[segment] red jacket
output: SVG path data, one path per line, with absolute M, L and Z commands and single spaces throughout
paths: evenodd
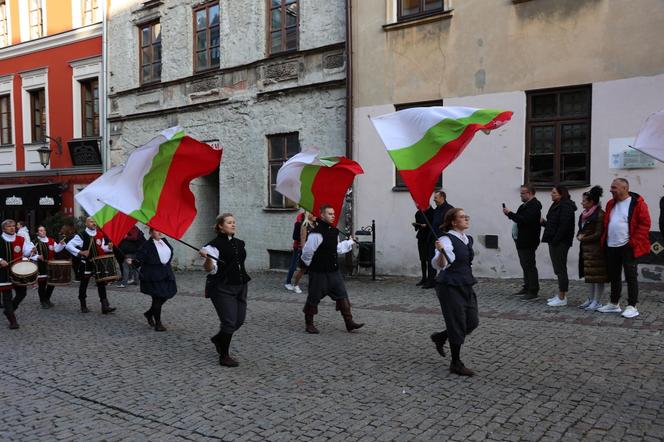
M 635 258 L 641 257 L 650 253 L 650 244 L 649 235 L 651 224 L 651 220 L 648 207 L 643 198 L 636 193 L 630 192 L 632 199 L 630 205 L 628 214 L 629 230 L 629 244 L 632 249 Z M 608 231 L 608 227 L 610 220 L 612 211 L 616 203 L 614 199 L 607 201 L 605 212 L 604 223 L 604 227 L 601 240 L 601 245 L 606 246 Z

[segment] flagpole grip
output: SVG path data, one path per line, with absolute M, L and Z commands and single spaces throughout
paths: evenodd
M 179 239 L 168 236 L 171 238 L 190 248 L 194 250 L 199 251 L 200 249 L 186 242 Z M 207 258 L 211 259 L 218 262 L 222 264 L 224 263 L 224 261 L 218 258 L 216 258 L 208 254 Z

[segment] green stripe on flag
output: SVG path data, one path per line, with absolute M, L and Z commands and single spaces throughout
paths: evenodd
M 410 146 L 404 148 L 393 150 L 387 150 L 396 166 L 397 170 L 414 170 L 419 168 L 436 155 L 444 145 L 460 137 L 468 125 L 474 124 L 485 125 L 489 123 L 504 111 L 488 109 L 481 109 L 467 117 L 456 119 L 444 119 L 426 131 L 422 139 Z
M 299 205 L 308 211 L 313 211 L 314 203 L 314 197 L 312 190 L 314 180 L 321 166 L 315 165 L 305 165 L 302 170 L 300 177 L 301 186 L 300 189 L 300 198 Z
M 152 217 L 156 214 L 159 200 L 175 154 L 185 134 L 181 131 L 174 135 L 174 137 L 161 144 L 158 152 L 153 159 L 150 169 L 143 178 L 143 186 L 144 198 L 140 209 L 136 210 L 128 215 L 144 223 L 148 223 Z
M 106 224 L 111 221 L 118 212 L 118 210 L 108 205 L 104 205 L 101 209 L 91 216 L 95 221 L 99 227 L 103 229 Z

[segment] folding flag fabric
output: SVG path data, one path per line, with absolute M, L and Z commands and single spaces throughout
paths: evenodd
M 184 135 L 180 128 L 171 128 L 163 132 L 157 137 L 131 153 L 112 191 L 103 195 L 100 199 L 110 206 L 172 237 L 180 239 L 192 223 L 197 213 L 194 196 L 190 190 L 189 185 L 192 179 L 212 173 L 219 167 L 222 151 Z
M 478 130 L 488 131 L 497 128 L 510 120 L 513 112 L 507 111 L 461 107 L 439 107 L 412 108 L 370 119 L 410 192 L 418 208 L 425 211 L 428 207 L 431 195 L 441 172 L 459 156 Z
M 117 180 L 123 170 L 123 166 L 118 166 L 109 170 L 87 186 L 75 196 L 76 200 L 87 213 L 94 219 L 98 226 L 111 241 L 115 244 L 119 244 L 126 234 L 136 222 L 136 220 L 113 208 L 107 205 L 100 200 L 103 195 L 114 192 L 117 184 Z
M 335 209 L 336 217 L 335 226 L 339 219 L 346 192 L 351 185 L 355 176 L 364 172 L 358 163 L 343 157 L 319 157 L 319 150 L 311 148 L 295 155 L 284 164 L 278 172 L 276 183 L 276 190 L 303 208 L 316 215 L 317 215 L 322 205 L 329 204 Z
M 633 148 L 664 163 L 664 110 L 661 110 L 648 118 L 644 126 L 640 131 L 636 138 Z

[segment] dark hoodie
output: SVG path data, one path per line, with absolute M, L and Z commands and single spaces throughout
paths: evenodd
M 577 209 L 576 204 L 570 199 L 566 199 L 552 205 L 547 213 L 547 217 L 542 238 L 542 242 L 552 245 L 559 245 L 563 244 L 571 247 L 573 243 L 575 230 L 575 212 Z

